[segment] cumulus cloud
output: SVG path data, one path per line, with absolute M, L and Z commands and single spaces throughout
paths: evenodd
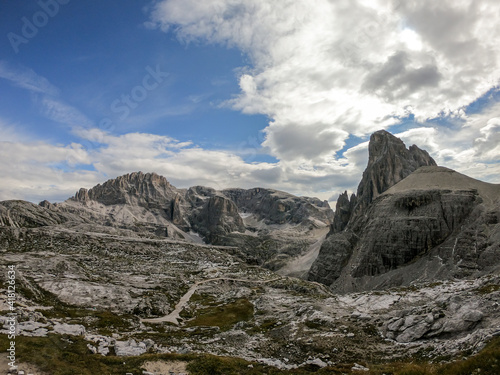
M 445 126 L 429 126 L 414 128 L 395 135 L 402 139 L 407 145 L 415 144 L 428 151 L 438 164 L 451 168 L 475 178 L 496 183 L 500 182 L 500 103 L 494 103 L 480 113 L 461 117 Z
M 0 181 L 0 199 L 27 199 L 35 202 L 45 199 L 60 201 L 72 196 L 80 187 L 91 187 L 100 182 L 132 171 L 155 172 L 165 176 L 175 186 L 183 188 L 196 185 L 203 185 L 221 189 L 232 187 L 265 187 L 278 189 L 301 195 L 316 196 L 323 199 L 328 199 L 344 189 L 349 189 L 358 182 L 361 165 L 366 162 L 359 154 L 366 153 L 366 144 L 357 147 L 360 151 L 350 151 L 340 160 L 331 160 L 312 167 L 307 163 L 295 165 L 280 162 L 247 162 L 233 151 L 213 150 L 204 149 L 189 142 L 182 142 L 167 136 L 144 133 L 129 133 L 122 135 L 114 135 L 97 128 L 78 128 L 73 131 L 81 140 L 67 145 L 52 145 L 45 142 L 21 140 L 13 141 L 0 141 L 0 158 L 5 161 L 0 167 L 0 175 L 7 176 Z
M 399 121 L 400 116 L 414 115 L 420 124 L 443 113 L 459 115 L 465 106 L 485 93 L 498 82 L 500 75 L 500 47 L 497 42 L 500 28 L 495 16 L 500 10 L 500 3 L 493 0 L 478 2 L 470 0 L 452 1 L 342 1 L 312 0 L 268 2 L 264 0 L 221 0 L 206 2 L 191 0 L 161 0 L 151 14 L 151 21 L 164 30 L 173 30 L 181 40 L 188 43 L 194 40 L 240 48 L 250 59 L 251 65 L 241 69 L 239 79 L 241 93 L 226 104 L 245 113 L 263 113 L 271 118 L 263 144 L 270 153 L 284 162 L 303 163 L 307 157 L 311 166 L 327 161 L 330 155 L 341 149 L 349 134 L 364 136 L 381 128 L 387 128 Z

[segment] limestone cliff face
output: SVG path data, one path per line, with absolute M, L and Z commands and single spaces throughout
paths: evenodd
M 495 220 L 500 198 L 500 186 L 483 183 L 443 167 L 436 167 L 433 159 L 426 152 L 413 145 L 408 150 L 400 140 L 385 131 L 372 134 L 369 147 L 369 161 L 358 189 L 358 195 L 349 200 L 346 193 L 342 194 L 338 201 L 331 233 L 322 245 L 318 257 L 310 269 L 308 278 L 328 285 L 338 291 L 347 291 L 369 289 L 383 286 L 408 284 L 415 280 L 464 276 L 483 271 L 500 264 L 493 262 L 488 265 L 482 258 L 491 259 L 493 253 L 500 257 L 499 242 L 500 227 L 496 224 L 488 226 L 485 222 L 491 217 Z M 488 249 L 484 254 L 481 249 Z M 428 262 L 424 268 L 423 262 Z
M 333 218 L 333 213 L 326 201 L 322 201 L 316 198 L 304 197 L 297 197 L 285 192 L 269 189 L 256 188 L 252 189 L 227 189 L 223 191 L 223 194 L 230 198 L 237 205 L 240 212 L 247 213 L 254 213 L 259 220 L 263 220 L 268 224 L 283 224 L 287 223 L 298 224 L 308 220 L 311 217 L 327 223 L 331 222 Z
M 89 190 L 81 189 L 74 197 L 75 200 L 85 202 L 91 200 L 107 205 L 129 204 L 141 206 L 147 208 L 164 208 L 175 198 L 178 193 L 177 189 L 170 184 L 165 178 L 154 173 L 133 172 L 107 181 L 94 187 Z
M 207 199 L 201 209 L 192 215 L 191 221 L 193 225 L 193 229 L 206 238 L 211 243 L 217 244 L 223 242 L 222 237 L 233 232 L 245 232 L 245 227 L 234 202 L 224 196 L 218 195 L 214 195 Z
M 28 202 L 15 200 L 0 202 L 0 226 L 33 228 L 43 226 L 47 226 L 58 225 L 73 220 L 79 220 L 79 218 L 70 214 L 61 213 L 54 209 L 52 205 L 47 202 L 42 205 L 38 205 Z M 50 208 L 43 207 L 45 206 L 50 207 Z
M 331 230 L 334 232 L 340 232 L 345 229 L 349 221 L 356 206 L 357 202 L 357 196 L 353 193 L 349 199 L 349 197 L 346 191 L 340 195 L 337 201 Z
M 357 253 L 351 263 L 353 277 L 373 276 L 387 272 L 409 263 L 418 257 L 427 254 L 434 248 L 442 243 L 451 235 L 458 230 L 480 200 L 476 190 L 434 190 L 410 191 L 392 195 L 384 195 L 375 201 L 366 214 L 366 219 L 359 223 L 355 231 L 362 235 L 357 247 Z
M 79 215 L 87 220 L 100 225 L 129 230 L 147 235 L 151 233 L 155 235 L 197 241 L 201 239 L 207 243 L 232 246 L 240 249 L 240 257 L 255 264 L 264 264 L 277 269 L 289 259 L 307 250 L 311 242 L 315 242 L 321 231 L 332 223 L 333 213 L 327 202 L 315 198 L 297 197 L 287 193 L 265 188 L 216 190 L 210 187 L 196 186 L 186 189 L 178 189 L 169 183 L 165 178 L 154 173 L 135 172 L 107 181 L 88 190 L 82 188 L 69 200 L 61 204 L 52 205 L 54 209 Z M 48 201 L 43 207 L 48 207 Z
M 356 210 L 362 210 L 368 206 L 375 198 L 422 166 L 437 166 L 435 162 L 426 151 L 422 150 L 415 145 L 410 146 L 408 150 L 403 141 L 384 130 L 375 132 L 371 135 L 369 145 L 369 157 L 368 164 L 357 190 L 357 205 Z
M 384 130 L 375 132 L 371 135 L 369 145 L 369 158 L 368 163 L 357 189 L 357 193 L 348 198 L 347 192 L 340 195 L 338 199 L 332 229 L 333 233 L 342 231 L 346 228 L 348 223 L 363 215 L 366 209 L 375 198 L 422 166 L 436 166 L 435 162 L 425 150 L 422 150 L 414 144 L 407 149 L 403 141 Z
M 489 184 L 475 180 L 444 167 L 422 167 L 375 199 L 361 216 L 350 222 L 344 231 L 331 235 L 322 246 L 320 253 L 310 272 L 309 278 L 331 286 L 334 290 L 345 292 L 392 286 L 407 285 L 418 280 L 425 281 L 454 277 L 463 277 L 485 273 L 500 268 L 500 226 L 497 221 L 500 216 L 500 185 Z

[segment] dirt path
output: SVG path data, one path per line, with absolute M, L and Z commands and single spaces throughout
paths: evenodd
M 256 283 L 264 284 L 282 279 L 282 276 L 267 280 L 250 280 L 230 278 L 222 277 L 209 279 L 196 282 L 181 298 L 176 305 L 174 310 L 169 314 L 163 317 L 148 319 L 141 319 L 142 322 L 153 323 L 169 322 L 174 324 L 179 325 L 180 313 L 186 304 L 197 289 L 199 285 L 210 282 L 215 281 L 221 280 L 241 282 Z

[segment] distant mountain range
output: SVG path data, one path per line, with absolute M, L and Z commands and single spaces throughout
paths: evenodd
M 37 364 L 40 371 L 22 365 L 32 373 L 52 373 L 56 362 L 68 373 L 136 373 L 162 365 L 163 370 L 223 362 L 204 356 L 208 353 L 245 359 L 238 371 L 217 373 L 278 373 L 271 366 L 287 371 L 299 367 L 303 373 L 339 373 L 365 371 L 374 363 L 428 359 L 439 362 L 444 358 L 460 358 L 473 354 L 500 331 L 500 186 L 479 181 L 437 165 L 428 153 L 413 145 L 407 149 L 403 142 L 386 131 L 375 132 L 370 139 L 368 164 L 355 194 L 341 193 L 334 213 L 327 202 L 264 188 L 216 190 L 200 186 L 179 190 L 158 174 L 135 172 L 80 191 L 63 203 L 0 201 L 0 266 L 15 268 L 18 354 L 21 361 Z M 5 289 L 0 290 L 0 340 L 4 340 L 10 326 Z M 152 361 L 163 353 L 174 353 L 174 363 Z M 84 372 L 81 364 L 93 363 L 99 370 Z M 134 357 L 108 361 L 107 356 Z M 0 278 L 6 282 L 7 271 Z
M 338 291 L 354 291 L 408 284 L 412 282 L 484 274 L 500 268 L 500 234 L 498 225 L 500 213 L 500 186 L 475 180 L 443 167 L 438 167 L 428 153 L 414 145 L 408 149 L 401 140 L 385 131 L 378 131 L 371 136 L 369 144 L 369 160 L 356 193 L 348 197 L 347 192 L 340 194 L 334 214 L 327 202 L 315 198 L 299 197 L 283 192 L 264 188 L 215 190 L 208 187 L 197 186 L 178 190 L 163 177 L 153 173 L 134 172 L 105 182 L 88 190 L 83 188 L 65 202 L 54 204 L 44 201 L 37 205 L 20 201 L 0 201 L 0 225 L 17 227 L 60 226 L 82 231 L 109 232 L 145 237 L 165 237 L 183 241 L 228 246 L 232 254 L 249 264 L 259 265 L 282 273 L 320 282 Z

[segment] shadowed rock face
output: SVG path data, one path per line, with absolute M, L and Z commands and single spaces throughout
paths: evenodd
M 457 230 L 469 215 L 480 199 L 474 190 L 453 191 L 447 190 L 430 190 L 424 191 L 407 192 L 394 195 L 385 195 L 376 200 L 367 213 L 367 220 L 359 223 L 356 232 L 363 235 L 357 247 L 358 253 L 352 263 L 354 267 L 351 273 L 353 277 L 372 276 L 384 273 L 402 266 L 427 253 L 440 244 Z
M 333 218 L 333 214 L 327 202 L 316 198 L 304 197 L 297 197 L 287 193 L 270 189 L 256 188 L 252 189 L 227 189 L 222 192 L 236 203 L 241 212 L 248 213 L 254 213 L 259 220 L 264 220 L 268 224 L 282 224 L 289 223 L 298 224 L 308 220 L 310 216 L 317 218 L 325 222 L 331 222 Z
M 426 151 L 421 149 L 414 145 L 407 149 L 404 143 L 398 138 L 384 130 L 375 132 L 371 135 L 369 145 L 369 158 L 368 163 L 357 189 L 357 194 L 351 194 L 350 200 L 346 191 L 338 197 L 332 229 L 333 233 L 339 232 L 345 229 L 349 221 L 353 221 L 358 217 L 363 215 L 365 210 L 375 198 L 422 166 L 436 166 L 435 162 Z
M 488 217 L 493 217 L 492 222 L 496 222 L 494 212 L 499 211 L 500 186 L 480 182 L 443 167 L 436 167 L 433 159 L 425 152 L 412 145 L 408 150 L 401 141 L 386 132 L 378 132 L 371 136 L 369 161 L 358 189 L 358 195 L 349 200 L 345 192 L 339 199 L 330 235 L 323 244 L 318 257 L 311 267 L 308 279 L 326 284 L 338 291 L 362 290 L 386 286 L 406 285 L 416 280 L 431 280 L 435 278 L 462 277 L 496 267 L 498 262 L 486 263 L 483 258 L 491 259 L 493 253 L 500 257 L 500 227 L 495 224 L 487 225 Z
M 346 190 L 345 192 L 340 195 L 337 201 L 334 216 L 332 227 L 332 232 L 340 232 L 345 229 L 351 217 L 357 202 L 357 198 L 355 194 L 352 194 L 350 200 Z
M 243 221 L 238 212 L 238 209 L 234 202 L 224 196 L 214 195 L 208 199 L 199 212 L 192 215 L 191 221 L 195 230 L 202 235 L 207 238 L 210 243 L 219 243 L 224 235 L 226 235 L 235 231 L 240 232 L 245 232 L 245 227 Z
M 437 165 L 427 152 L 414 145 L 407 149 L 404 143 L 398 138 L 384 130 L 375 132 L 371 135 L 369 145 L 369 161 L 357 190 L 357 209 L 362 210 L 370 204 L 375 198 L 422 166 L 435 166 Z

